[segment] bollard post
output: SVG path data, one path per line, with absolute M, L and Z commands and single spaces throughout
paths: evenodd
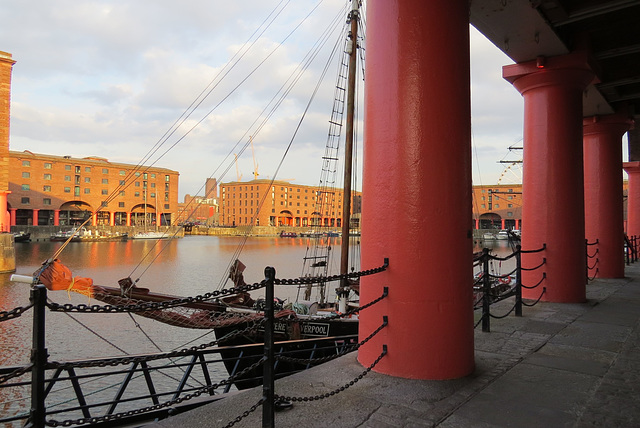
M 266 283 L 265 292 L 265 309 L 264 314 L 265 318 L 264 337 L 264 354 L 265 360 L 263 364 L 263 405 L 262 428 L 272 428 L 275 426 L 274 407 L 274 340 L 274 290 L 275 268 L 271 267 L 265 267 L 265 274 Z
M 491 280 L 489 272 L 489 248 L 483 248 L 483 256 L 482 254 L 483 262 L 483 293 L 482 316 L 482 332 L 490 332 L 490 302 L 491 284 Z
M 47 291 L 44 285 L 39 284 L 32 287 L 30 298 L 31 302 L 34 306 L 31 359 L 32 367 L 31 390 L 31 404 L 30 415 L 26 426 L 29 427 L 41 428 L 45 427 L 45 418 L 46 414 L 45 401 L 45 369 L 47 362 L 48 352 L 45 346 L 45 309 L 46 305 Z
M 515 308 L 515 315 L 522 317 L 522 278 L 521 271 L 522 273 L 521 254 L 521 245 L 516 245 L 516 276 L 515 295 L 516 299 Z

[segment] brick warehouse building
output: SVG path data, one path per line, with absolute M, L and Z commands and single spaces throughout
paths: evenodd
M 493 185 L 479 185 L 473 186 L 473 217 L 475 229 L 521 229 L 522 207 L 522 184 L 495 184 Z
M 37 154 L 27 151 L 21 152 L 9 151 L 9 184 L 8 207 L 10 214 L 10 225 L 77 225 L 92 215 L 91 225 L 124 225 L 128 226 L 143 225 L 146 211 L 148 223 L 153 225 L 160 217 L 160 225 L 172 225 L 177 216 L 178 206 L 178 172 L 164 168 L 146 167 L 110 162 L 106 159 L 97 157 L 75 158 L 68 156 Z M 110 200 L 98 213 L 94 212 L 113 194 Z
M 279 226 L 310 227 L 317 226 L 339 228 L 342 223 L 343 192 L 339 189 L 327 189 L 321 190 L 316 186 L 297 185 L 284 181 L 273 181 L 265 179 L 260 179 L 247 182 L 220 183 L 220 210 L 219 223 L 223 226 L 239 226 L 248 225 L 281 227 Z M 353 195 L 352 208 L 352 227 L 357 228 L 361 204 L 362 193 L 358 192 Z M 262 207 L 258 210 L 262 202 Z

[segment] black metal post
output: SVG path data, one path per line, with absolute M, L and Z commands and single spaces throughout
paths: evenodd
M 482 332 L 490 332 L 490 302 L 491 284 L 491 280 L 489 270 L 489 259 L 490 257 L 488 248 L 483 248 L 483 256 L 482 254 L 483 262 L 483 293 L 482 316 Z
M 275 268 L 271 267 L 265 267 L 265 274 L 266 283 L 265 292 L 265 309 L 264 313 L 265 317 L 264 336 L 264 354 L 265 360 L 263 366 L 263 405 L 262 428 L 272 428 L 275 426 L 274 407 L 274 340 L 274 290 Z
M 516 245 L 516 276 L 515 295 L 516 299 L 515 306 L 515 316 L 522 316 L 522 274 L 521 251 L 521 245 Z
M 31 405 L 30 414 L 26 427 L 32 427 L 41 428 L 45 427 L 45 367 L 47 363 L 48 352 L 45 346 L 45 314 L 47 291 L 44 285 L 40 284 L 34 286 L 31 290 L 30 300 L 34 306 L 31 359 L 32 367 L 31 392 Z

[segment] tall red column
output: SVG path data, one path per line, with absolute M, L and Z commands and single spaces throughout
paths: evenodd
M 57 209 L 55 210 L 54 211 L 54 226 L 59 226 L 59 221 L 60 211 L 61 210 Z
M 7 206 L 7 196 L 11 191 L 0 191 L 0 232 L 10 232 L 10 219 L 11 219 L 10 215 L 6 215 L 9 213 Z
M 9 210 L 10 214 L 10 218 L 11 226 L 15 226 L 16 225 L 17 209 L 15 208 L 10 208 Z
M 362 267 L 378 267 L 386 256 L 391 260 L 387 271 L 362 278 L 360 302 L 368 302 L 380 296 L 384 287 L 389 287 L 389 297 L 360 314 L 360 337 L 365 337 L 382 324 L 384 316 L 388 316 L 388 326 L 360 349 L 358 359 L 363 366 L 368 366 L 380 354 L 383 344 L 388 345 L 388 353 L 374 369 L 398 377 L 425 379 L 461 378 L 474 370 L 472 291 L 472 233 L 469 220 L 472 216 L 471 179 L 470 100 L 468 0 L 371 0 L 367 8 L 367 65 L 365 81 L 365 140 L 363 193 L 367 195 L 362 204 Z M 380 210 L 379 206 L 393 206 L 395 210 Z
M 629 128 L 631 124 L 627 113 L 620 113 L 615 115 L 591 117 L 583 119 L 585 193 L 585 236 L 589 243 L 598 241 L 597 245 L 589 246 L 588 253 L 593 257 L 588 260 L 590 266 L 594 266 L 589 274 L 604 278 L 624 278 L 624 253 L 620 250 L 624 244 L 622 169 L 622 136 Z
M 38 226 L 39 224 L 39 209 L 33 209 L 32 212 L 32 225 L 34 226 Z
M 627 210 L 627 221 L 626 234 L 629 236 L 640 236 L 640 161 L 632 161 L 623 164 L 624 168 L 628 175 L 628 187 Z
M 582 134 L 582 92 L 593 78 L 593 73 L 588 64 L 586 54 L 577 53 L 569 55 L 507 66 L 503 67 L 503 76 L 524 96 L 524 132 L 522 236 L 522 245 L 524 250 L 535 250 L 546 244 L 546 252 L 523 255 L 523 267 L 536 267 L 546 257 L 546 263 L 540 270 L 523 272 L 523 285 L 532 286 L 539 282 L 542 276 L 542 272 L 546 272 L 546 280 L 542 283 L 546 290 L 542 300 L 557 302 L 583 302 L 586 298 L 586 257 L 584 211 L 584 196 Z M 543 291 L 539 288 L 523 291 L 524 298 L 537 299 Z

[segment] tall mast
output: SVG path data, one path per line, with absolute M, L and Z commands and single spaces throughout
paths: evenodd
M 351 205 L 352 164 L 353 152 L 355 96 L 356 70 L 359 11 L 359 0 L 352 0 L 352 9 L 349 16 L 351 26 L 350 37 L 351 41 L 350 45 L 347 90 L 347 106 L 345 144 L 345 157 L 343 193 L 342 228 L 341 257 L 340 274 L 343 275 L 348 272 L 349 264 L 349 248 L 350 238 L 349 233 L 350 229 Z M 343 278 L 341 281 L 341 286 L 348 294 L 347 280 Z

